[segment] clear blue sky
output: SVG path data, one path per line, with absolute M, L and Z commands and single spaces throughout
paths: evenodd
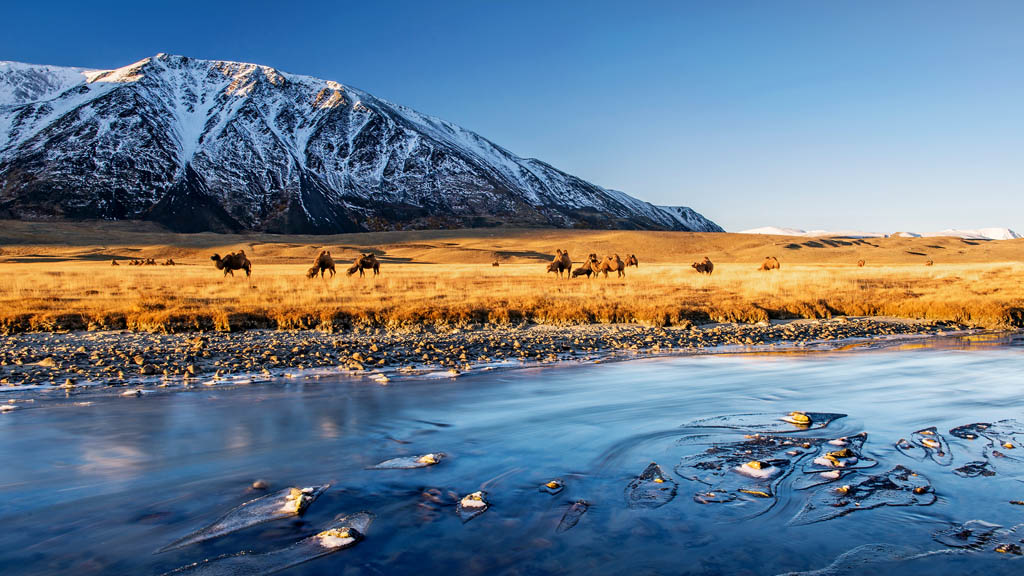
M 733 231 L 760 225 L 926 231 L 950 227 L 1006 226 L 1024 230 L 1024 1 L 786 1 L 626 2 L 490 1 L 230 2 L 224 1 L 56 2 L 12 2 L 5 6 L 0 59 L 103 68 L 121 66 L 159 52 L 268 64 L 286 71 L 340 81 L 472 129 L 521 156 L 536 157 L 586 179 L 656 203 L 689 205 Z

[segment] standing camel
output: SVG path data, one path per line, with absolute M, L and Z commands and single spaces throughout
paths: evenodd
M 240 250 L 238 254 L 232 253 L 222 258 L 220 255 L 215 253 L 210 259 L 214 262 L 217 269 L 224 271 L 225 278 L 229 274 L 234 277 L 233 270 L 244 270 L 247 278 L 251 276 L 251 263 L 246 256 L 244 250 Z
M 606 279 L 608 275 L 608 272 L 613 271 L 617 272 L 617 277 L 625 277 L 625 262 L 621 260 L 618 254 L 614 254 L 613 256 L 609 256 L 599 265 L 598 272 L 602 273 Z
M 558 249 L 554 258 L 547 268 L 547 272 L 556 272 L 559 278 L 563 278 L 563 272 L 565 273 L 565 277 L 568 278 L 570 274 L 572 266 L 572 262 L 568 252 Z
M 380 264 L 379 262 L 372 253 L 370 254 L 362 254 L 356 259 L 351 267 L 350 266 L 346 274 L 350 276 L 359 271 L 360 278 L 364 276 L 364 270 L 368 269 L 372 269 L 376 277 L 379 273 Z
M 313 265 L 307 273 L 307 277 L 314 278 L 318 273 L 322 279 L 325 272 L 330 272 L 330 276 L 333 278 L 336 272 L 335 267 L 335 263 L 329 251 L 321 251 L 317 258 L 314 261 Z

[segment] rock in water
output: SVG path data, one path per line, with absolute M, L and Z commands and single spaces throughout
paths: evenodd
M 180 568 L 165 574 L 192 574 L 206 576 L 264 576 L 282 571 L 312 560 L 349 548 L 359 543 L 366 535 L 374 517 L 371 513 L 361 512 L 340 518 L 334 522 L 333 527 L 306 538 L 286 548 L 260 554 L 250 554 L 243 552 L 207 560 Z
M 550 481 L 543 484 L 539 487 L 539 490 L 553 495 L 557 495 L 564 490 L 564 483 L 562 479 L 554 479 Z
M 949 466 L 952 462 L 952 453 L 944 437 L 938 433 L 936 427 L 929 427 L 912 433 L 910 440 L 902 439 L 896 444 L 897 450 L 909 457 L 921 460 L 927 457 L 931 459 L 936 463 L 943 466 Z
M 678 484 L 666 474 L 658 464 L 652 462 L 643 472 L 642 474 L 629 483 L 626 489 L 626 499 L 629 506 L 635 509 L 643 508 L 650 509 L 657 508 L 666 504 L 674 498 L 677 492 Z
M 824 428 L 837 419 L 844 418 L 847 414 L 807 412 L 790 412 L 779 414 L 763 413 L 741 414 L 719 416 L 697 420 L 686 425 L 684 427 L 707 428 L 730 428 L 759 433 L 784 433 L 820 429 Z
M 403 469 L 412 469 L 429 467 L 437 464 L 447 456 L 443 453 L 430 453 L 422 455 L 416 456 L 399 457 L 386 460 L 368 468 L 372 470 Z
M 182 538 L 162 548 L 157 552 L 164 552 L 222 536 L 262 523 L 284 518 L 302 515 L 311 503 L 329 488 L 329 484 L 302 488 L 289 488 L 244 503 L 230 511 L 213 523 Z
M 565 513 L 555 531 L 561 533 L 567 531 L 576 525 L 589 508 L 590 504 L 584 500 L 576 500 Z
M 489 508 L 489 504 L 486 499 L 486 492 L 482 491 L 478 491 L 469 494 L 460 499 L 456 507 L 456 512 L 464 523 L 478 516 L 484 512 Z
M 957 548 L 981 549 L 987 544 L 1001 527 L 1001 526 L 977 520 L 973 520 L 933 533 L 933 538 L 938 542 L 950 547 Z
M 862 473 L 850 478 L 862 478 L 857 482 L 833 488 L 829 486 L 821 487 L 810 495 L 809 499 L 803 508 L 790 523 L 794 525 L 803 525 L 833 519 L 857 511 L 868 510 L 883 506 L 931 505 L 936 498 L 928 479 L 902 466 L 896 466 L 888 472 L 864 478 Z

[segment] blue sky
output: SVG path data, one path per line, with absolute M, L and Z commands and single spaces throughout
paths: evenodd
M 336 80 L 470 128 L 521 156 L 536 157 L 586 179 L 656 203 L 689 205 L 732 231 L 762 225 L 890 231 L 992 226 L 1024 227 L 1024 1 L 889 1 L 564 2 L 500 1 L 234 2 L 61 2 L 18 2 L 5 6 L 0 60 L 106 68 L 121 66 L 159 52 L 267 64 L 289 72 Z

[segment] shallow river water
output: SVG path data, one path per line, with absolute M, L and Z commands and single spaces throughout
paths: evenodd
M 399 380 L 388 385 L 348 378 L 261 384 L 227 390 L 204 389 L 131 397 L 97 395 L 36 401 L 0 415 L 0 574 L 162 574 L 201 561 L 248 551 L 246 555 L 200 564 L 183 574 L 388 574 L 771 574 L 812 571 L 825 574 L 1022 574 L 1024 561 L 1012 548 L 1024 545 L 1024 493 L 1024 406 L 1024 339 L 1006 336 L 992 342 L 949 339 L 879 351 L 683 357 L 481 373 L 452 380 Z M 354 523 L 337 519 L 363 510 L 374 515 L 360 542 L 334 550 L 316 543 L 320 530 Z M 280 490 L 330 484 L 302 515 L 281 517 Z M 247 501 L 250 514 L 269 513 L 268 521 L 254 525 L 229 518 L 215 537 L 191 543 L 186 539 Z M 381 461 L 439 453 L 413 468 L 371 469 Z M 792 411 L 806 412 L 811 423 L 784 421 Z M 459 500 L 479 490 L 488 505 L 482 514 L 480 501 Z M 565 486 L 557 495 L 543 485 L 556 478 Z M 257 478 L 270 485 L 265 491 L 250 488 Z M 185 544 L 157 553 L 183 537 Z

